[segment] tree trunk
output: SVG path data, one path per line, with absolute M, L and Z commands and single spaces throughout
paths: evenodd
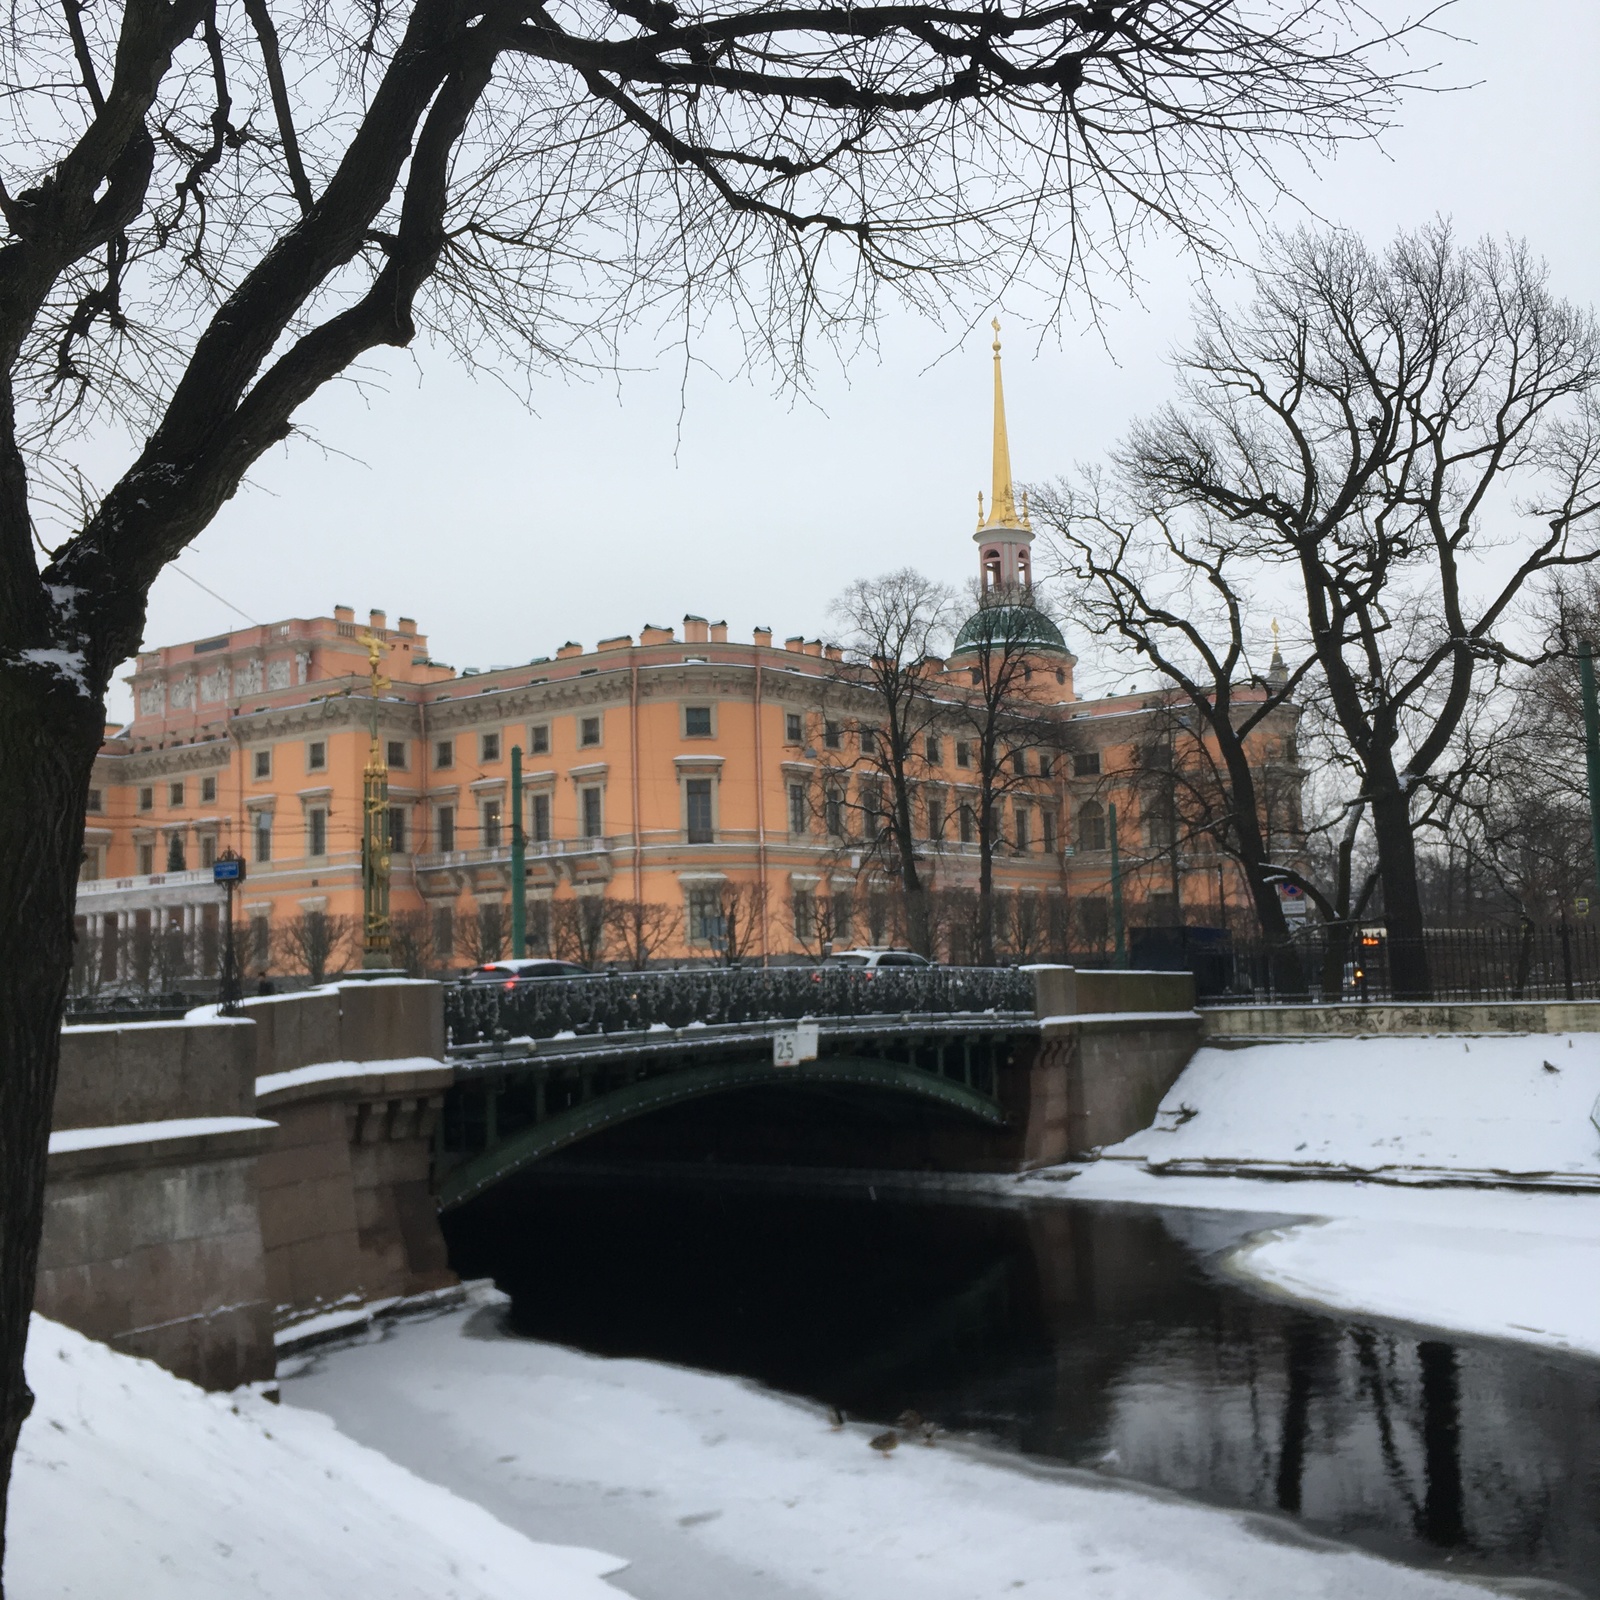
M 1371 810 L 1384 903 L 1391 991 L 1394 999 L 1417 1000 L 1430 998 L 1431 985 L 1424 939 L 1424 922 L 1416 867 L 1415 840 L 1411 825 L 1409 797 L 1397 787 L 1372 799 Z
M 978 898 L 979 966 L 993 966 L 995 962 L 993 887 L 993 843 L 987 823 L 980 819 L 979 837 L 980 849 L 980 868 Z
M 24 1377 L 24 1354 L 33 1302 L 61 1024 L 71 966 L 76 888 L 81 856 L 87 783 L 103 733 L 103 706 L 66 674 L 13 661 L 0 667 L 0 1363 L 0 1564 L 4 1559 L 3 1520 L 14 1449 L 33 1400 Z

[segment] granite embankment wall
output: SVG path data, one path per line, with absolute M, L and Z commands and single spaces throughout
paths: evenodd
M 338 984 L 305 994 L 248 1001 L 243 1019 L 197 1014 L 182 1022 L 92 1025 L 64 1028 L 36 1302 L 40 1312 L 213 1388 L 272 1376 L 274 1327 L 336 1301 L 408 1295 L 452 1283 L 427 1186 L 429 1139 L 451 1075 L 443 1060 L 442 992 L 437 984 L 389 980 Z

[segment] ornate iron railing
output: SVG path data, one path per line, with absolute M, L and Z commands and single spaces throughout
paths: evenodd
M 512 984 L 459 983 L 445 990 L 445 1015 L 450 1044 L 461 1045 L 516 1037 L 551 1038 L 564 1033 L 587 1034 L 800 1019 L 907 1014 L 1034 1013 L 1033 979 L 1026 970 L 938 967 L 888 969 L 870 974 L 857 969 L 792 967 L 770 968 L 707 968 L 526 980 Z

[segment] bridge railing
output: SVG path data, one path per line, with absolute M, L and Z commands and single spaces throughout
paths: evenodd
M 1033 1015 L 1034 987 L 1030 972 L 1014 969 L 940 967 L 884 970 L 870 975 L 855 969 L 786 967 L 778 968 L 706 968 L 589 975 L 567 979 L 535 979 L 505 985 L 461 983 L 445 991 L 445 1020 L 451 1045 L 486 1043 L 513 1037 L 552 1038 L 564 1033 L 586 1034 L 788 1020 L 883 1015 L 1009 1012 Z

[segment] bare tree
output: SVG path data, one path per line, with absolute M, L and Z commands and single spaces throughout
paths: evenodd
M 1169 842 L 1177 900 L 1177 863 L 1183 834 L 1207 836 L 1241 866 L 1261 933 L 1285 970 L 1296 964 L 1278 886 L 1287 879 L 1305 884 L 1303 860 L 1289 860 L 1273 849 L 1271 773 L 1262 756 L 1270 740 L 1280 757 L 1296 748 L 1294 698 L 1317 661 L 1309 645 L 1285 663 L 1274 638 L 1270 663 L 1253 651 L 1269 637 L 1254 597 L 1252 562 L 1227 519 L 1174 513 L 1132 470 L 1110 478 L 1092 470 L 1036 493 L 1035 513 L 1048 532 L 1060 579 L 1076 599 L 1075 613 L 1090 632 L 1118 640 L 1129 654 L 1144 658 L 1177 691 L 1182 709 L 1161 697 L 1145 746 L 1146 797 L 1156 801 L 1164 790 L 1172 824 Z M 1147 757 L 1165 755 L 1155 771 Z
M 1030 269 L 1070 289 L 1121 266 L 1149 223 L 1202 250 L 1274 152 L 1372 135 L 1405 80 L 1390 64 L 1412 26 L 1355 34 L 1340 0 L 1286 0 L 1248 8 L 1202 0 L 1035 7 L 690 6 L 578 0 L 559 14 L 518 1 L 404 0 L 395 6 L 219 7 L 210 0 L 126 0 L 122 6 L 23 5 L 3 31 L 6 169 L 0 195 L 0 595 L 0 811 L 12 849 L 0 871 L 0 1138 L 0 1490 L 29 1401 L 23 1373 L 84 805 L 111 673 L 139 647 L 150 584 L 209 523 L 264 453 L 289 437 L 305 401 L 374 351 L 410 344 L 419 327 L 474 362 L 603 364 L 621 333 L 647 319 L 687 327 L 720 306 L 738 319 L 756 356 L 803 373 L 806 332 L 847 339 L 871 319 L 883 290 L 932 309 L 954 293 L 977 298 Z M 93 486 L 71 464 L 74 435 L 108 425 L 133 438 L 132 461 L 109 487 Z
M 331 970 L 340 970 L 353 950 L 359 929 L 359 918 L 334 916 L 320 910 L 308 910 L 276 926 L 273 936 L 276 964 L 280 969 L 305 975 L 313 984 L 320 984 Z
M 615 925 L 610 904 L 602 895 L 582 895 L 551 903 L 550 940 L 557 958 L 594 970 L 603 961 Z
M 452 952 L 436 952 L 434 946 L 434 916 L 429 910 L 396 912 L 390 918 L 390 950 L 392 963 L 414 978 L 425 978 L 439 966 L 448 966 Z
M 914 800 L 917 777 L 928 769 L 927 746 L 941 716 L 936 693 L 944 647 L 953 621 L 954 591 L 907 567 L 870 579 L 856 580 L 833 604 L 833 616 L 842 628 L 846 654 L 845 682 L 870 694 L 873 722 L 871 737 L 862 741 L 860 766 L 880 780 L 867 789 L 877 802 L 866 832 L 870 843 L 885 850 L 904 897 L 910 946 L 926 956 L 932 949 L 925 885 L 919 872 Z
M 1600 555 L 1600 334 L 1592 316 L 1552 296 L 1544 269 L 1521 244 L 1460 246 L 1443 223 L 1401 236 L 1380 256 L 1345 231 L 1277 235 L 1254 277 L 1254 301 L 1237 312 L 1204 295 L 1194 345 L 1181 359 L 1181 403 L 1136 426 L 1116 463 L 1144 505 L 1174 519 L 1192 515 L 1261 571 L 1293 573 L 1302 596 L 1302 623 L 1343 741 L 1359 767 L 1360 795 L 1377 842 L 1393 984 L 1401 996 L 1429 992 L 1414 832 L 1418 797 L 1439 781 L 1479 680 L 1518 659 L 1516 606 L 1532 580 Z
M 768 897 L 766 886 L 763 882 L 724 880 L 714 891 L 717 928 L 712 941 L 724 964 L 734 966 L 758 951 L 764 939 Z
M 653 959 L 676 942 L 682 930 L 682 914 L 679 908 L 669 904 L 626 900 L 607 902 L 613 939 L 622 959 L 633 971 L 648 970 Z
M 1074 732 L 1058 711 L 1034 695 L 1033 678 L 1056 631 L 1033 590 L 1001 585 L 973 594 L 977 612 L 962 631 L 969 642 L 952 656 L 950 666 L 957 687 L 945 695 L 944 724 L 970 745 L 977 800 L 973 822 L 979 847 L 976 958 L 980 965 L 996 962 L 994 861 L 1011 840 L 1002 807 L 1006 799 L 1026 795 L 1031 801 L 1049 795 L 1058 762 L 1074 744 Z
M 507 953 L 510 940 L 510 920 L 507 906 L 497 901 L 479 902 L 475 914 L 456 927 L 457 947 L 471 965 L 476 966 L 502 960 Z

